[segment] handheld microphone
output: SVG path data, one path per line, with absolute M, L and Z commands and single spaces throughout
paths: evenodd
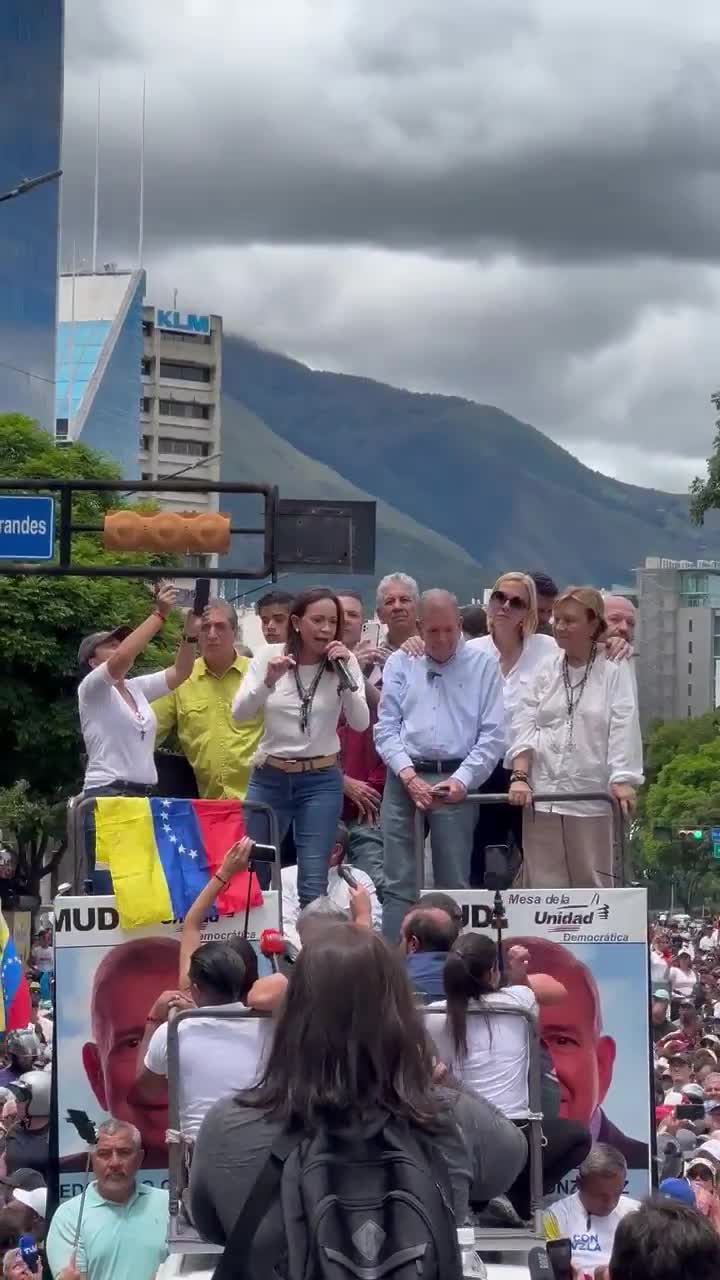
M 40 1261 L 40 1256 L 35 1242 L 32 1236 L 28 1234 L 19 1237 L 18 1242 L 18 1247 L 23 1260 L 30 1271 L 34 1274 Z
M 357 691 L 358 685 L 351 674 L 348 666 L 344 659 L 336 658 L 332 660 L 331 664 L 338 677 L 340 689 L 344 691 Z
M 528 1269 L 531 1280 L 554 1280 L 554 1274 L 552 1265 L 546 1249 L 544 1247 L 536 1246 L 528 1253 Z
M 276 929 L 269 928 L 262 931 L 260 937 L 260 949 L 261 953 L 265 958 L 269 959 L 274 973 L 278 972 L 278 957 L 284 956 L 285 950 L 285 941 L 281 933 Z

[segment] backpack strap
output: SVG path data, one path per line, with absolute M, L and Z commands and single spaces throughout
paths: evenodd
M 303 1135 L 283 1132 L 276 1138 L 236 1221 L 219 1262 L 213 1274 L 212 1280 L 240 1280 L 249 1266 L 250 1245 L 280 1186 L 285 1163 L 290 1154 L 302 1141 Z

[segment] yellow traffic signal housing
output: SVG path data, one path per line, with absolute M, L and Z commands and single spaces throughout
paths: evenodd
M 104 519 L 103 544 L 106 549 L 118 552 L 152 552 L 166 554 L 225 554 L 229 551 L 231 522 L 228 515 L 211 512 L 162 512 L 150 515 L 128 510 L 109 512 Z

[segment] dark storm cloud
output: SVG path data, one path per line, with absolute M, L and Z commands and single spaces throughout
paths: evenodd
M 264 0 L 262 7 L 223 0 L 69 0 L 63 258 L 67 266 L 73 243 L 86 259 L 90 240 L 96 80 L 102 77 L 101 261 L 133 262 L 137 241 L 138 131 L 142 80 L 147 79 L 146 262 L 153 296 L 167 299 L 176 287 L 187 305 L 222 311 L 227 330 L 246 333 L 316 364 L 495 403 L 534 423 L 596 465 L 682 487 L 707 448 L 712 427 L 706 399 L 718 377 L 720 134 L 720 7 L 698 0 L 688 12 L 653 0 L 455 0 Z

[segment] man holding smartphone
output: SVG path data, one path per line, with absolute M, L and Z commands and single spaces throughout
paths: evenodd
M 502 683 L 497 658 L 463 643 L 460 611 L 455 597 L 444 589 L 425 592 L 420 600 L 419 625 L 426 652 L 418 658 L 398 649 L 386 662 L 374 744 L 388 769 L 381 810 L 381 826 L 384 840 L 385 882 L 383 909 L 383 934 L 391 944 L 398 941 L 402 919 L 418 895 L 415 850 L 415 817 L 417 810 L 427 815 L 431 835 L 434 881 L 436 888 L 469 888 L 471 852 L 477 815 L 475 806 L 465 798 L 489 777 L 503 754 L 505 741 L 505 716 Z

